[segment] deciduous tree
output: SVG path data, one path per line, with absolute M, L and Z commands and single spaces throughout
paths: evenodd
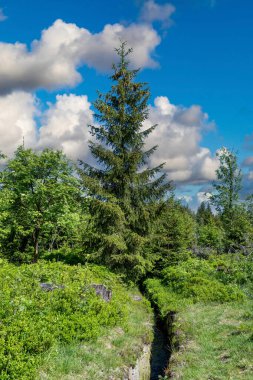
M 238 202 L 239 198 L 239 192 L 241 188 L 242 175 L 240 170 L 238 167 L 237 158 L 235 154 L 227 149 L 223 146 L 217 154 L 220 162 L 219 168 L 216 170 L 217 180 L 213 185 L 216 192 L 211 196 L 211 201 L 215 207 L 217 211 L 222 217 L 224 219 L 229 220 L 233 214 L 235 208 Z
M 0 205 L 2 209 L 1 218 L 2 230 L 6 232 L 1 234 L 3 239 L 2 250 L 13 260 L 23 261 L 25 257 L 35 262 L 39 259 L 39 246 L 42 244 L 48 248 L 62 233 L 66 241 L 66 235 L 70 234 L 71 229 L 77 218 L 79 191 L 77 178 L 73 176 L 73 167 L 69 160 L 59 151 L 54 151 L 46 149 L 40 153 L 36 153 L 30 149 L 25 149 L 22 145 L 15 153 L 14 158 L 10 159 L 1 174 L 1 180 Z
M 220 217 L 225 234 L 225 247 L 226 251 L 232 251 L 244 248 L 252 238 L 252 230 L 246 210 L 243 203 L 239 201 L 239 193 L 241 189 L 242 175 L 238 166 L 236 154 L 230 151 L 226 148 L 222 148 L 218 153 L 218 156 L 220 163 L 219 167 L 216 172 L 217 176 L 217 180 L 214 184 L 215 193 L 211 197 L 211 201 L 215 207 Z

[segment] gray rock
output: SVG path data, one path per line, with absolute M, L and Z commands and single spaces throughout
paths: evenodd
M 62 285 L 58 285 L 47 283 L 40 283 L 40 287 L 45 291 L 52 291 L 56 289 L 63 289 L 66 287 Z
M 133 295 L 132 298 L 134 301 L 141 301 L 142 299 L 142 297 L 138 295 Z
M 101 296 L 106 302 L 109 302 L 111 300 L 112 296 L 112 291 L 107 289 L 103 284 L 93 284 L 92 286 L 95 290 L 97 295 Z

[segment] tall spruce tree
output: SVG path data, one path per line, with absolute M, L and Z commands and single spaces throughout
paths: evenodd
M 152 268 L 152 253 L 145 247 L 148 242 L 152 224 L 159 213 L 166 195 L 171 188 L 171 184 L 166 179 L 166 175 L 161 173 L 164 163 L 154 168 L 149 168 L 149 158 L 157 147 L 145 150 L 145 140 L 156 126 L 144 130 L 143 123 L 148 117 L 148 103 L 150 92 L 146 83 L 136 82 L 135 78 L 139 70 L 130 70 L 128 56 L 132 50 L 126 48 L 126 43 L 122 43 L 119 49 L 116 49 L 119 59 L 118 64 L 113 65 L 112 86 L 109 92 L 105 94 L 99 93 L 98 98 L 93 104 L 96 110 L 95 116 L 98 126 L 91 126 L 91 131 L 96 140 L 90 142 L 90 149 L 93 156 L 98 162 L 98 167 L 94 167 L 82 162 L 82 168 L 80 172 L 85 189 L 90 197 L 91 218 L 91 227 L 87 238 L 88 242 L 87 246 L 91 247 L 90 254 L 86 255 L 92 260 L 105 264 L 137 279 L 144 275 L 146 271 Z

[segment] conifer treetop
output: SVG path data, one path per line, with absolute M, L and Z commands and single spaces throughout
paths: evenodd
M 171 184 L 166 181 L 166 174 L 162 173 L 163 163 L 155 167 L 150 167 L 150 156 L 156 151 L 157 145 L 145 151 L 145 141 L 149 134 L 155 129 L 156 124 L 144 130 L 143 123 L 148 117 L 148 103 L 150 92 L 147 83 L 139 82 L 135 80 L 139 70 L 129 68 L 130 64 L 128 57 L 133 49 L 128 49 L 126 42 L 122 42 L 120 47 L 116 49 L 119 59 L 118 63 L 113 65 L 113 73 L 110 78 L 112 82 L 112 86 L 106 94 L 98 93 L 98 99 L 92 104 L 96 110 L 95 116 L 96 124 L 90 126 L 92 133 L 96 140 L 89 143 L 91 153 L 98 163 L 98 168 L 87 164 L 83 164 L 82 176 L 85 189 L 93 197 L 92 208 L 92 213 L 97 216 L 95 220 L 92 244 L 97 247 L 97 252 L 104 252 L 98 257 L 103 257 L 103 262 L 110 261 L 110 265 L 124 265 L 132 270 L 143 271 L 150 263 L 145 257 L 143 247 L 148 238 L 154 219 L 156 206 L 164 201 L 164 197 L 171 188 Z

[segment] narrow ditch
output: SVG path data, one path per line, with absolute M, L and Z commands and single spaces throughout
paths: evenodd
M 154 311 L 155 320 L 154 331 L 154 339 L 151 346 L 150 369 L 150 380 L 158 380 L 159 376 L 169 378 L 171 378 L 169 366 L 173 348 L 177 349 L 177 342 L 174 342 L 175 347 L 173 347 L 174 329 L 174 325 L 176 314 L 174 311 L 169 312 L 166 317 L 162 318 L 160 315 L 159 310 L 156 304 L 150 300 L 152 306 Z M 145 292 L 145 287 L 141 283 L 139 288 L 143 296 L 149 298 Z
M 166 319 L 162 319 L 156 311 L 155 318 L 156 322 L 154 328 L 154 340 L 152 344 L 151 351 L 151 361 L 150 359 L 151 373 L 150 380 L 158 380 L 159 375 L 163 377 L 168 373 L 169 363 L 172 351 L 173 328 L 174 314 L 173 312 L 168 315 Z

